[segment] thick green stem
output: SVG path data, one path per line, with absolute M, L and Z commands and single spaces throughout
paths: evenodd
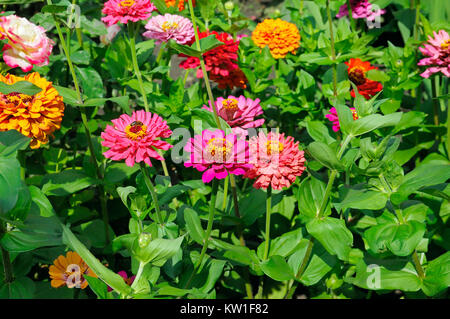
M 146 264 L 140 261 L 138 271 L 132 285 L 131 286 L 132 289 L 135 289 L 143 273 L 144 268 Z
M 157 217 L 159 223 L 162 224 L 164 222 L 162 217 L 156 191 L 154 186 L 152 182 L 147 168 L 145 163 L 144 162 L 140 162 L 140 167 L 143 174 L 145 183 L 151 195 L 154 204 Z
M 355 20 L 353 18 L 352 10 L 350 2 L 352 1 L 348 0 L 347 1 L 348 16 L 349 18 L 352 31 L 356 31 L 356 27 Z
M 416 249 L 412 255 L 412 258 L 417 272 L 420 278 L 424 278 L 425 276 L 425 274 L 420 262 Z
M 439 102 L 437 98 L 439 95 L 439 77 L 435 75 L 434 79 L 431 79 L 432 87 L 432 95 L 433 111 L 433 115 L 434 125 L 439 126 Z
M 187 289 L 190 285 L 191 282 L 201 265 L 207 250 L 208 245 L 212 229 L 214 219 L 216 202 L 217 194 L 219 183 L 217 179 L 213 180 L 209 211 L 208 221 L 207 228 L 205 233 L 205 237 L 203 240 L 203 244 L 201 252 L 198 260 L 194 267 L 193 271 L 185 285 L 184 289 Z
M 13 268 L 10 260 L 10 256 L 8 251 L 6 250 L 0 245 L 2 255 L 2 259 L 4 272 L 4 281 L 7 285 L 8 284 L 14 281 Z M 0 238 L 2 237 L 5 232 L 6 234 L 6 226 L 5 226 L 3 221 L 0 221 Z
M 311 255 L 314 242 L 314 238 L 312 236 L 309 241 L 305 255 L 302 262 L 296 275 L 296 279 L 299 280 L 303 274 L 306 269 L 307 264 Z M 285 297 L 285 299 L 291 299 L 298 285 L 298 281 L 295 281 L 291 287 L 290 288 Z
M 334 39 L 333 26 L 330 7 L 330 0 L 327 0 L 326 5 L 327 16 L 329 23 L 330 36 L 331 44 L 331 58 L 333 62 L 332 70 L 333 72 L 333 92 L 334 96 L 337 96 L 337 68 L 336 61 L 335 44 Z
M 225 178 L 224 185 L 224 191 L 222 207 L 222 211 L 224 211 L 226 207 L 227 201 L 228 192 L 229 180 L 230 175 L 229 175 Z
M 269 251 L 270 243 L 270 233 L 271 205 L 271 199 L 272 189 L 270 185 L 267 189 L 266 198 L 266 215 L 265 236 L 265 244 L 263 257 L 263 261 L 267 260 Z
M 142 76 L 138 63 L 136 49 L 136 33 L 138 30 L 138 24 L 133 23 L 129 22 L 128 25 L 128 31 L 129 35 L 132 60 L 133 67 L 139 84 L 140 92 L 143 98 L 145 111 L 149 112 L 149 108 L 147 98 L 147 94 L 146 94 L 142 78 Z M 135 26 L 136 24 L 136 28 L 135 30 Z

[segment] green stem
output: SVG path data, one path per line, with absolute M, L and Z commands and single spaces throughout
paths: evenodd
M 136 33 L 138 30 L 138 23 L 134 24 L 136 23 L 129 22 L 128 25 L 128 32 L 129 36 L 133 67 L 136 74 L 136 76 L 138 80 L 141 96 L 143 97 L 144 103 L 144 107 L 146 112 L 149 112 L 149 108 L 148 104 L 147 97 L 143 83 L 141 71 L 140 71 L 137 58 L 136 47 Z M 136 24 L 136 28 L 135 30 L 135 26 Z
M 311 255 L 314 242 L 314 238 L 312 236 L 309 240 L 309 241 L 305 255 L 298 271 L 296 275 L 296 279 L 299 280 L 303 274 L 306 269 L 307 264 Z M 291 299 L 298 285 L 298 281 L 294 281 L 293 285 L 291 287 L 285 297 L 285 299 Z
M 433 116 L 434 124 L 435 126 L 439 126 L 439 102 L 437 98 L 439 95 L 439 77 L 435 75 L 434 79 L 431 79 L 432 87 L 432 94 L 433 100 L 432 98 L 433 104 Z
M 224 185 L 224 191 L 222 207 L 222 211 L 224 211 L 226 207 L 227 201 L 228 192 L 229 180 L 230 175 L 229 175 L 225 178 Z
M 413 33 L 413 37 L 415 41 L 418 41 L 419 32 L 420 14 L 420 0 L 416 0 L 414 1 L 415 7 L 415 23 Z
M 152 182 L 147 168 L 145 163 L 144 162 L 140 162 L 140 167 L 142 174 L 143 174 L 145 183 L 151 195 L 153 202 L 155 206 L 155 210 L 157 215 L 158 222 L 163 225 L 163 219 L 161 214 L 158 200 L 156 191 L 154 186 Z
M 416 249 L 412 255 L 412 258 L 417 272 L 420 278 L 424 278 L 425 276 L 425 274 L 420 262 Z
M 334 96 L 337 96 L 337 66 L 335 62 L 336 60 L 335 46 L 334 39 L 333 26 L 330 7 L 330 0 L 327 0 L 326 4 L 327 18 L 328 16 L 330 34 L 331 46 L 331 58 L 333 62 L 332 71 L 333 69 L 333 92 Z
M 146 264 L 140 261 L 138 271 L 132 285 L 131 286 L 132 289 L 135 289 L 143 273 L 144 268 Z
M 353 20 L 352 9 L 350 3 L 352 1 L 348 0 L 347 0 L 347 4 L 348 14 L 349 18 L 352 31 L 356 31 L 356 26 L 354 18 Z
M 8 251 L 6 250 L 0 245 L 2 255 L 2 259 L 4 272 L 4 281 L 6 284 L 10 283 L 14 281 L 13 268 L 10 260 L 10 256 Z M 0 221 L 0 239 L 6 232 L 6 226 L 5 226 L 3 221 Z
M 270 239 L 270 228 L 271 208 L 271 201 L 272 189 L 270 185 L 267 189 L 266 198 L 266 215 L 265 236 L 265 244 L 263 257 L 263 261 L 267 260 L 269 251 Z
M 203 239 L 203 244 L 201 252 L 198 260 L 194 267 L 193 271 L 185 285 L 184 289 L 188 289 L 193 278 L 202 264 L 202 262 L 206 253 L 211 233 L 214 219 L 216 202 L 217 194 L 219 183 L 217 179 L 213 180 L 209 211 L 208 222 L 204 240 Z

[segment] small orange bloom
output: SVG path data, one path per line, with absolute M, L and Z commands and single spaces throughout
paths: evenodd
M 364 63 L 361 59 L 357 58 L 355 59 L 351 58 L 348 62 L 344 62 L 348 67 L 348 75 L 350 80 L 356 85 L 360 85 L 365 83 L 366 81 L 366 72 L 373 69 L 377 69 L 377 67 L 371 66 L 370 62 L 366 61 Z
M 54 265 L 50 266 L 49 270 L 49 274 L 51 279 L 51 286 L 55 288 L 59 288 L 65 286 L 69 288 L 78 288 L 85 289 L 88 285 L 88 283 L 84 277 L 85 275 L 97 278 L 97 276 L 87 265 L 76 252 L 68 251 L 65 257 L 61 255 L 53 261 Z
M 20 77 L 9 74 L 5 76 L 0 75 L 0 81 L 9 85 L 25 80 L 30 82 L 42 89 L 42 91 L 32 96 L 27 95 L 14 92 L 7 94 L 0 93 L 0 131 L 16 130 L 28 137 L 32 138 L 30 145 L 31 148 L 35 149 L 48 142 L 48 136 L 52 134 L 55 130 L 60 129 L 60 126 L 64 112 L 64 108 L 63 99 L 52 85 L 52 83 L 43 78 L 36 72 Z
M 187 5 L 188 0 L 165 0 L 166 6 L 168 7 L 172 7 L 176 5 L 178 6 L 179 11 L 180 11 L 184 10 L 185 6 L 185 1 Z M 193 0 L 193 6 L 195 6 L 195 0 Z
M 258 24 L 252 34 L 252 40 L 258 47 L 263 48 L 268 45 L 269 47 L 271 54 L 275 59 L 284 58 L 289 53 L 295 54 L 300 45 L 300 34 L 296 25 L 278 18 L 276 19 L 266 19 L 261 23 Z

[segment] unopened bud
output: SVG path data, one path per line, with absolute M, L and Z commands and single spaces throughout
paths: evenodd
M 225 9 L 228 11 L 232 11 L 234 8 L 234 3 L 231 1 L 227 1 L 224 5 Z
M 279 9 L 275 9 L 273 14 L 275 18 L 282 16 L 281 15 L 281 11 Z
M 139 236 L 138 243 L 140 248 L 144 248 L 147 247 L 152 239 L 152 238 L 151 234 L 147 233 L 141 233 Z

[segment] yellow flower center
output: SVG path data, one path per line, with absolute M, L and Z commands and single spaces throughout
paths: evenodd
M 16 105 L 20 105 L 20 103 L 22 103 L 26 105 L 33 100 L 33 97 L 25 94 L 22 94 L 17 92 L 13 92 L 3 96 L 6 98 L 7 102 L 12 103 Z
M 132 140 L 139 140 L 146 136 L 147 132 L 147 127 L 142 122 L 138 121 L 134 121 L 129 125 L 125 128 L 125 132 L 128 138 Z
M 365 73 L 363 69 L 359 67 L 353 67 L 348 73 L 349 79 L 356 85 L 361 85 L 365 83 L 366 79 L 365 77 Z
M 165 21 L 162 25 L 162 29 L 166 32 L 173 30 L 175 30 L 178 26 L 179 25 L 175 22 L 173 22 Z
M 284 146 L 281 142 L 274 140 L 268 140 L 266 144 L 267 150 L 267 155 L 278 154 L 282 152 L 284 148 Z
M 353 117 L 353 120 L 357 120 L 359 118 L 357 113 L 355 109 L 351 109 Z
M 449 48 L 450 44 L 450 39 L 445 41 L 441 44 L 441 48 L 444 50 L 447 50 Z
M 232 147 L 233 147 L 232 143 L 223 138 L 213 138 L 207 142 L 207 158 L 212 161 L 219 162 L 224 162 L 231 156 L 232 152 Z
M 125 1 L 121 1 L 120 4 L 121 7 L 130 7 L 135 4 L 135 1 L 133 0 L 123 0 Z
M 238 101 L 235 99 L 231 98 L 223 101 L 222 104 L 225 109 L 229 111 L 236 111 L 238 108 Z

